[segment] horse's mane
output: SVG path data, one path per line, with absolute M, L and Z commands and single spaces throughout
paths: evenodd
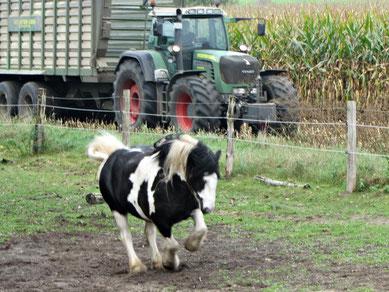
M 183 134 L 181 135 L 169 135 L 155 143 L 154 146 L 156 148 L 155 153 L 158 153 L 157 157 L 162 165 L 165 175 L 165 180 L 170 180 L 175 173 L 179 175 L 182 179 L 186 179 L 186 173 L 188 157 L 191 152 L 196 146 L 199 142 L 195 139 L 188 135 Z

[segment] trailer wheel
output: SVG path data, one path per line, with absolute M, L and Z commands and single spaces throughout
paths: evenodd
M 297 91 L 294 87 L 292 83 L 287 77 L 278 75 L 271 75 L 262 77 L 264 90 L 266 91 L 270 102 L 276 103 L 277 120 L 281 122 L 292 122 L 290 123 L 271 123 L 269 127 L 270 131 L 282 134 L 290 135 L 297 131 L 297 125 L 298 124 L 294 123 L 299 121 L 299 104 Z
M 115 119 L 120 126 L 122 123 L 122 116 L 120 111 L 124 108 L 124 101 L 123 94 L 124 90 L 129 89 L 130 91 L 130 125 L 136 129 L 145 123 L 150 127 L 155 127 L 158 121 L 157 117 L 154 115 L 157 113 L 156 94 L 155 86 L 144 81 L 144 75 L 140 66 L 136 61 L 129 60 L 121 64 L 119 70 L 116 74 L 116 79 L 114 83 L 114 92 L 113 97 L 114 101 Z
M 4 81 L 0 83 L 0 117 L 4 117 L 9 118 L 16 115 L 17 111 L 18 96 L 20 88 L 20 87 L 19 83 L 12 81 Z
M 169 113 L 172 125 L 182 131 L 187 132 L 201 130 L 215 130 L 220 128 L 221 121 L 220 120 L 222 110 L 220 100 L 220 95 L 216 90 L 214 84 L 208 79 L 197 76 L 192 76 L 179 79 L 177 81 L 173 86 L 170 95 L 171 100 L 169 104 Z
M 46 90 L 46 115 L 50 115 L 54 113 L 54 106 L 53 108 L 54 103 L 52 97 L 55 96 L 53 90 L 46 85 L 42 83 L 34 82 L 26 82 L 22 87 L 19 93 L 18 102 L 18 114 L 21 119 L 31 120 L 36 111 L 36 106 L 38 98 L 38 91 L 41 87 Z

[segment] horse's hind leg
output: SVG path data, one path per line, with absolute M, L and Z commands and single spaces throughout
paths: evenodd
M 129 229 L 127 216 L 121 214 L 113 210 L 113 214 L 117 224 L 120 230 L 121 238 L 126 249 L 128 254 L 129 260 L 129 266 L 130 272 L 136 272 L 134 273 L 143 272 L 147 270 L 147 268 L 146 267 L 137 256 L 133 247 L 132 238 Z
M 193 233 L 186 239 L 185 244 L 185 248 L 189 251 L 197 251 L 201 246 L 206 236 L 207 232 L 207 227 L 205 223 L 203 214 L 201 210 L 199 209 L 195 209 L 192 213 L 191 215 L 193 219 L 195 224 L 195 228 Z
M 152 268 L 157 269 L 163 269 L 162 258 L 158 249 L 156 241 L 156 226 L 151 222 L 147 222 L 146 220 L 145 227 L 145 232 L 150 249 L 152 264 Z

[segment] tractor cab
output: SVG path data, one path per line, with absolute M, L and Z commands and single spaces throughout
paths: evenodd
M 172 64 L 169 71 L 172 72 L 178 70 L 193 70 L 193 62 L 194 52 L 198 50 L 210 50 L 229 51 L 228 39 L 224 19 L 224 11 L 218 8 L 192 7 L 179 9 L 171 8 L 161 8 L 155 9 L 149 14 L 153 17 L 152 26 L 152 30 L 149 41 L 149 48 L 167 52 L 166 57 L 168 63 Z M 183 68 L 180 68 L 179 63 L 175 67 L 177 61 L 181 58 L 182 53 L 182 64 Z

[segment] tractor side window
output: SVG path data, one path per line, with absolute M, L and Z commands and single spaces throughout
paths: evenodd
M 227 50 L 227 41 L 226 36 L 225 27 L 223 23 L 220 18 L 213 18 L 211 19 L 210 20 L 211 24 L 210 26 L 213 37 L 211 40 L 214 40 L 214 48 L 222 50 Z

